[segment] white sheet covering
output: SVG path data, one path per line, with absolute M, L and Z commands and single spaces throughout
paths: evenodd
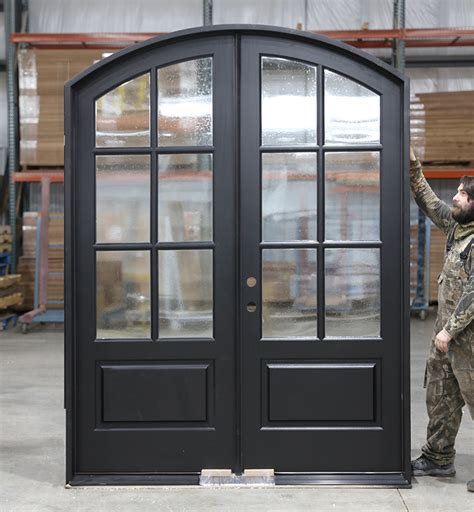
M 30 32 L 110 32 L 171 31 L 183 28 L 202 25 L 203 0 L 133 0 L 39 0 L 30 0 Z M 359 29 L 366 26 L 371 29 L 393 28 L 393 0 L 213 0 L 213 24 L 228 23 L 253 23 L 276 25 L 296 28 L 298 23 L 308 30 L 328 30 Z M 474 26 L 474 0 L 406 0 L 406 24 L 407 28 L 460 27 Z

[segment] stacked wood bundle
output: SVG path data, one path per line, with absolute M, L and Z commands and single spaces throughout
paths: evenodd
M 418 94 L 412 98 L 410 109 L 410 122 L 411 140 L 416 152 L 425 163 L 463 163 L 474 162 L 474 91 L 462 91 L 458 92 L 442 92 Z
M 36 165 L 59 166 L 64 165 L 63 149 L 64 145 L 64 86 L 65 82 L 103 57 L 103 51 L 95 49 L 22 49 L 18 53 L 19 75 L 20 138 L 20 160 L 22 165 Z
M 429 293 L 425 298 L 431 303 L 437 302 L 438 292 L 438 284 L 437 280 L 443 266 L 446 237 L 441 230 L 434 227 L 431 230 L 431 239 L 430 248 L 425 260 L 425 269 L 428 269 L 429 262 L 429 275 L 425 276 L 425 286 L 429 286 Z M 418 229 L 416 225 L 411 225 L 410 230 L 410 299 L 412 302 L 415 296 L 417 282 L 418 258 Z
M 19 305 L 22 303 L 23 299 L 22 294 L 20 290 L 20 286 L 21 276 L 17 274 L 0 276 L 0 310 Z
M 24 296 L 24 310 L 33 309 L 34 301 L 36 254 L 39 254 L 39 249 L 36 245 L 38 212 L 25 212 L 23 215 L 23 255 L 19 258 L 18 271 L 21 275 L 21 282 L 22 292 Z M 64 250 L 63 246 L 64 240 L 64 219 L 62 215 L 58 214 L 53 214 L 49 220 L 49 228 L 48 230 L 50 247 L 48 251 L 48 271 L 55 273 L 62 273 L 62 275 L 48 275 L 47 296 L 48 301 L 62 301 L 64 297 Z M 52 304 L 47 307 L 51 309 L 62 309 L 64 304 Z

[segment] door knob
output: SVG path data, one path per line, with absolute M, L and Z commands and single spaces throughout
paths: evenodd
M 246 283 L 247 281 L 247 286 L 251 288 L 255 286 L 257 282 L 256 278 L 254 277 L 248 277 Z

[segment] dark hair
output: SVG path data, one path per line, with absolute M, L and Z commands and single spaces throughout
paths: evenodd
M 474 176 L 470 176 L 466 175 L 462 177 L 461 178 L 459 183 L 463 185 L 463 189 L 467 194 L 470 200 L 474 200 Z

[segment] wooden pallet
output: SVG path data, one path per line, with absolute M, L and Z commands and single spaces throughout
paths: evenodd
M 23 301 L 23 297 L 21 293 L 18 292 L 4 297 L 0 297 L 0 309 L 5 309 L 12 306 L 21 305 Z
M 19 274 L 9 274 L 11 275 L 1 276 L 0 279 L 0 289 L 2 289 L 10 287 L 16 285 L 20 285 L 21 279 L 21 275 Z

